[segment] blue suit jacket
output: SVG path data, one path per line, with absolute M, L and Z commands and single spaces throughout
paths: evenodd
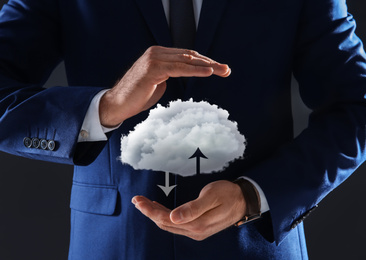
M 125 121 L 120 129 L 110 133 L 108 142 L 77 143 L 77 139 L 86 111 L 93 96 L 102 89 L 111 87 L 150 45 L 172 46 L 161 0 L 10 0 L 0 14 L 0 149 L 5 152 L 36 159 L 76 165 L 71 200 L 71 229 L 70 259 L 307 259 L 302 221 L 307 214 L 321 199 L 350 175 L 365 160 L 366 86 L 366 58 L 360 41 L 354 34 L 355 24 L 352 17 L 347 14 L 345 2 L 336 0 L 204 0 L 194 49 L 216 60 L 230 65 L 233 74 L 228 78 L 191 78 L 185 87 L 178 79 L 169 79 L 167 91 L 161 100 L 163 104 L 178 98 L 210 101 L 228 110 L 232 120 L 238 122 L 239 130 L 247 137 L 248 145 L 244 160 L 234 163 L 223 173 L 186 177 L 175 177 L 176 190 L 168 197 L 155 185 L 164 183 L 164 174 L 150 171 L 136 171 L 118 161 L 121 134 L 126 134 L 148 114 L 143 113 Z M 164 232 L 134 208 L 130 201 L 134 195 L 144 195 L 172 208 L 195 198 L 204 185 L 218 179 L 232 180 L 243 174 L 255 180 L 262 187 L 271 209 L 260 221 L 237 228 L 229 228 L 201 242 Z M 309 127 L 294 140 L 290 98 L 290 79 L 293 72 L 300 84 L 300 92 L 305 104 L 313 110 L 309 122 Z M 41 88 L 52 69 L 64 59 L 70 87 Z M 27 147 L 24 137 L 56 141 L 55 149 Z

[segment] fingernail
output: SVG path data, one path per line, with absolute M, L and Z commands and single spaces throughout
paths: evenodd
M 231 70 L 228 66 L 228 69 L 226 73 L 225 72 L 225 76 L 229 76 L 231 74 Z
M 131 201 L 135 206 L 136 203 L 137 202 L 135 197 L 133 197 Z

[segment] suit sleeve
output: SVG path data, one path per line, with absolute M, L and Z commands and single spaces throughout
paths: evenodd
M 0 13 L 0 149 L 5 152 L 34 159 L 71 164 L 88 164 L 96 157 L 106 142 L 99 142 L 77 145 L 77 138 L 86 112 L 92 99 L 103 87 L 80 86 L 66 87 L 57 86 L 46 89 L 42 87 L 52 71 L 63 58 L 62 41 L 62 32 L 58 17 L 57 1 L 43 0 L 10 0 L 3 8 Z M 38 143 L 37 140 L 45 142 L 54 141 L 53 146 L 48 147 Z M 35 140 L 35 143 L 28 142 Z
M 294 59 L 294 74 L 299 83 L 301 96 L 305 104 L 312 109 L 308 127 L 292 142 L 282 147 L 270 159 L 248 172 L 248 176 L 254 179 L 264 191 L 269 204 L 273 230 L 274 239 L 278 245 L 294 227 L 302 221 L 309 211 L 313 208 L 330 192 L 350 176 L 365 159 L 366 115 L 366 58 L 361 41 L 355 34 L 355 22 L 352 16 L 348 14 L 345 2 L 336 0 L 305 0 L 298 30 L 299 31 Z

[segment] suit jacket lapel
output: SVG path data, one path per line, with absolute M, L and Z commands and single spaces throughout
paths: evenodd
M 195 50 L 203 54 L 206 54 L 214 38 L 215 32 L 226 6 L 228 0 L 204 0 L 202 6 L 198 28 L 196 37 Z M 136 0 L 137 3 L 158 45 L 165 46 L 172 46 L 172 42 L 169 27 L 167 23 L 161 0 Z
M 167 47 L 172 45 L 172 39 L 171 41 L 170 31 L 166 19 L 163 6 L 161 0 L 136 0 L 137 3 L 144 17 L 146 22 L 152 33 L 158 45 Z
M 204 55 L 206 55 L 209 48 L 213 42 L 215 33 L 218 25 L 224 12 L 228 0 L 203 0 L 199 23 L 196 38 L 195 50 Z

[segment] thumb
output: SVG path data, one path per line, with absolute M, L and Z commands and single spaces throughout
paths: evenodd
M 188 202 L 173 210 L 170 214 L 170 218 L 173 223 L 178 224 L 184 224 L 192 221 L 198 218 L 205 213 L 214 208 L 218 206 L 216 205 L 215 204 L 215 198 L 210 196 L 200 196 L 195 200 Z

